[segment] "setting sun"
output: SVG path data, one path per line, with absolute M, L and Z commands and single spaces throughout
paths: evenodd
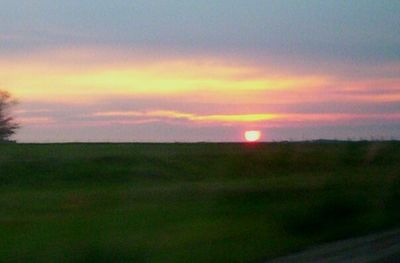
M 256 142 L 260 140 L 261 136 L 261 132 L 257 130 L 249 130 L 251 131 L 247 131 L 244 133 L 244 137 L 247 142 Z

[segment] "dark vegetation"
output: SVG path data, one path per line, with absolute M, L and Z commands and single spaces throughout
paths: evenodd
M 10 144 L 0 145 L 0 261 L 33 262 L 256 262 L 295 251 L 319 243 L 368 233 L 399 226 L 400 212 L 400 142 L 342 142 L 320 143 L 278 143 L 251 145 L 237 144 L 58 144 L 48 145 Z
M 0 90 L 0 143 L 11 142 L 9 139 L 15 132 L 18 128 L 19 126 L 15 121 L 13 116 L 11 116 L 10 112 L 10 108 L 16 104 L 16 102 L 8 92 Z

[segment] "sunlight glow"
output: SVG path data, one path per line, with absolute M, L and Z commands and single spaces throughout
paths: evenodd
M 257 130 L 248 130 L 250 131 L 245 131 L 244 136 L 245 140 L 248 142 L 256 142 L 260 140 L 261 136 L 261 131 Z

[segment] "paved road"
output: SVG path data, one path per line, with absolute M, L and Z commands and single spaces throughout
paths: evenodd
M 347 263 L 376 263 L 380 262 L 385 263 L 391 263 L 400 262 L 400 229 L 398 229 L 382 233 L 331 243 L 315 247 L 305 251 L 289 256 L 275 259 L 267 263 L 277 263 L 290 262 L 302 263 L 306 262 Z

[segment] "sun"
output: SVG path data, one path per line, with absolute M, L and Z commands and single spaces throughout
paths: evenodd
M 256 142 L 260 140 L 261 136 L 261 131 L 257 130 L 249 130 L 244 132 L 244 137 L 247 142 Z

